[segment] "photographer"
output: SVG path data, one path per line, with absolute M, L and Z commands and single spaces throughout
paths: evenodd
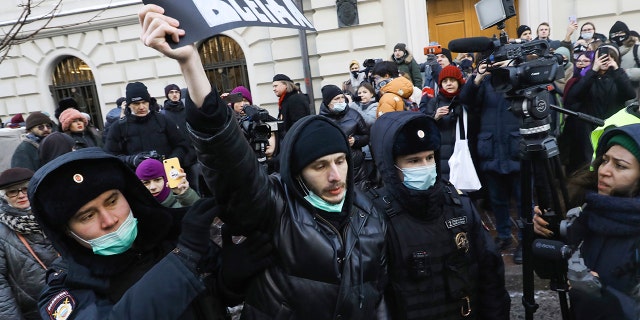
M 640 307 L 637 289 L 639 282 L 637 275 L 640 270 L 638 255 L 640 251 L 640 216 L 638 212 L 640 205 L 640 124 L 633 124 L 607 130 L 600 138 L 592 166 L 595 170 L 585 167 L 569 179 L 568 186 L 570 196 L 569 203 L 571 207 L 585 204 L 583 211 L 573 224 L 570 234 L 570 245 L 576 245 L 583 241 L 581 252 L 587 267 L 598 275 L 603 288 L 597 294 L 588 294 L 571 288 L 570 292 L 572 311 L 576 319 L 623 319 L 615 313 L 623 309 L 625 319 L 638 319 Z M 541 217 L 542 212 L 536 208 L 533 220 L 535 233 L 545 237 L 558 236 L 549 229 L 549 223 Z
M 138 81 L 126 85 L 126 105 L 132 110 L 125 117 L 115 122 L 110 129 L 104 148 L 106 152 L 115 155 L 132 168 L 136 168 L 142 161 L 148 158 L 167 158 L 178 157 L 181 164 L 185 167 L 191 166 L 195 160 L 188 157 L 189 147 L 186 139 L 173 121 L 164 115 L 156 112 L 149 112 L 151 98 L 146 86 Z
M 496 91 L 491 82 L 491 72 L 487 67 L 487 63 L 484 61 L 479 64 L 477 74 L 472 76 L 463 87 L 459 96 L 460 102 L 468 106 L 470 119 L 474 116 L 479 117 L 480 126 L 476 145 L 477 149 L 479 173 L 484 175 L 498 234 L 495 240 L 498 250 L 505 250 L 511 247 L 512 241 L 510 211 L 511 198 L 515 198 L 518 214 L 521 218 L 521 194 L 519 144 L 521 137 L 519 131 L 523 120 L 509 110 L 511 103 L 505 98 L 503 93 Z M 514 254 L 514 263 L 522 263 L 522 248 L 520 242 Z M 497 68 L 507 66 L 510 62 L 506 60 L 492 64 L 491 68 Z M 518 239 L 523 239 L 520 233 Z M 473 154 L 474 149 L 470 148 Z

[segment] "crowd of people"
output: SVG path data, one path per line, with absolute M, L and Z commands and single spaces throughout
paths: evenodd
M 143 43 L 178 63 L 187 87 L 170 84 L 163 89 L 166 99 L 161 106 L 142 82 L 131 82 L 106 117 L 102 132 L 68 99 L 61 101 L 52 119 L 48 113 L 32 112 L 24 122 L 25 137 L 12 156 L 12 168 L 0 173 L 0 232 L 3 236 L 0 264 L 0 318 L 31 319 L 113 318 L 224 319 L 240 304 L 242 319 L 509 319 L 511 300 L 505 286 L 503 251 L 512 250 L 515 264 L 523 263 L 523 230 L 512 236 L 512 211 L 522 220 L 530 213 L 521 202 L 520 134 L 523 118 L 510 110 L 511 102 L 492 82 L 492 70 L 510 65 L 511 61 L 490 61 L 491 52 L 461 53 L 454 59 L 447 47 L 426 55 L 423 63 L 409 52 L 405 43 L 396 44 L 389 58 L 363 68 L 356 59 L 348 63 L 349 78 L 342 83 L 323 85 L 319 106 L 315 106 L 287 74 L 274 74 L 272 86 L 279 105 L 276 117 L 254 104 L 255 96 L 243 85 L 221 93 L 210 85 L 194 45 L 171 49 L 168 42 L 185 34 L 158 5 L 146 5 L 139 11 Z M 637 319 L 640 314 L 639 236 L 635 211 L 640 191 L 640 115 L 637 104 L 640 75 L 639 36 L 618 20 L 607 36 L 595 32 L 594 23 L 571 21 L 562 40 L 551 40 L 550 24 L 542 22 L 535 31 L 524 25 L 517 28 L 517 38 L 526 41 L 543 40 L 558 58 L 562 76 L 556 79 L 552 103 L 610 121 L 607 128 L 596 128 L 573 117 L 554 113 L 549 133 L 558 139 L 564 173 L 569 175 L 570 206 L 583 206 L 583 213 L 575 225 L 583 226 L 566 241 L 580 249 L 587 267 L 604 283 L 597 295 L 588 295 L 577 286 L 570 291 L 572 313 L 579 319 Z M 465 126 L 472 162 L 484 187 L 472 192 L 462 192 L 448 180 L 460 124 Z M 549 208 L 535 206 L 533 221 L 537 237 L 557 237 L 544 214 Z M 497 221 L 494 236 L 483 223 L 478 207 L 490 211 Z M 571 38 L 578 29 L 581 33 L 574 43 Z

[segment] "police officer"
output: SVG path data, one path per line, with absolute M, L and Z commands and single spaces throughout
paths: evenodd
M 437 155 L 440 144 L 440 134 L 433 119 L 421 113 L 409 112 L 393 112 L 382 115 L 371 128 L 371 149 L 383 183 L 383 187 L 368 191 L 377 205 L 385 211 L 389 221 L 388 244 L 389 250 L 388 259 L 389 284 L 384 296 L 393 319 L 509 319 L 510 299 L 504 284 L 504 267 L 502 259 L 468 196 L 455 189 L 448 181 L 437 178 Z

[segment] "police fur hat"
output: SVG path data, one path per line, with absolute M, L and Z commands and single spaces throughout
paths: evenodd
M 430 150 L 437 151 L 440 147 L 440 135 L 434 119 L 425 115 L 424 117 L 419 117 L 411 120 L 404 125 L 397 133 L 392 152 L 394 157 L 403 155 L 407 155 Z
M 186 209 L 173 209 L 163 207 L 143 185 L 132 170 L 116 157 L 106 153 L 100 148 L 94 147 L 82 149 L 64 154 L 47 163 L 36 172 L 29 183 L 28 194 L 34 215 L 45 233 L 61 256 L 79 263 L 91 269 L 94 274 L 112 275 L 122 271 L 135 259 L 136 253 L 130 250 L 118 255 L 105 256 L 97 255 L 68 235 L 68 222 L 81 207 L 104 192 L 113 189 L 119 189 L 128 203 L 134 216 L 138 221 L 138 233 L 133 246 L 142 252 L 156 246 L 164 239 L 170 238 L 176 240 L 179 233 L 180 221 Z

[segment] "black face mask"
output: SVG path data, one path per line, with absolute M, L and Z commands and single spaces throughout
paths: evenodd
M 628 39 L 628 34 L 624 32 L 619 32 L 611 34 L 610 35 L 610 40 L 617 44 L 618 46 L 622 46 L 624 41 Z
M 359 73 L 359 71 L 351 71 L 352 76 L 355 78 L 357 78 Z

